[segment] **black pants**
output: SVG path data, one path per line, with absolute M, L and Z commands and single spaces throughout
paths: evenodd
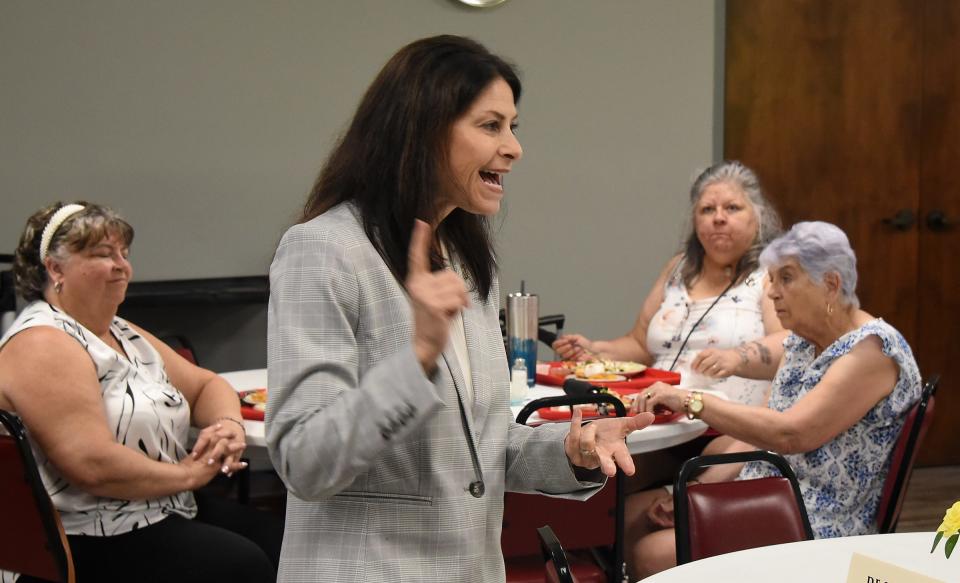
M 199 493 L 197 497 L 198 513 L 194 520 L 171 516 L 151 526 L 117 536 L 100 537 L 68 535 L 78 583 L 179 583 L 248 582 L 252 583 L 275 582 L 283 531 L 283 521 L 277 516 L 207 494 Z M 24 576 L 17 583 L 38 583 L 40 579 Z

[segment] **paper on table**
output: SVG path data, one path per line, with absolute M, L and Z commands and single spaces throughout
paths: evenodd
M 858 553 L 853 552 L 847 578 L 847 583 L 884 583 L 888 582 L 905 583 L 945 583 L 943 580 L 937 579 Z

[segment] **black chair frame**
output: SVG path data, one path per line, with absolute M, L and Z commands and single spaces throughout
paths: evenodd
M 746 452 L 739 452 L 726 454 L 699 456 L 690 459 L 683 463 L 675 479 L 674 486 L 674 506 L 677 565 L 681 565 L 691 561 L 691 543 L 688 530 L 685 526 L 689 521 L 689 507 L 687 499 L 687 482 L 702 470 L 715 465 L 761 461 L 774 465 L 781 474 L 790 481 L 799 509 L 807 539 L 813 539 L 813 534 L 796 475 L 785 458 L 773 452 L 761 450 Z
M 47 549 L 52 556 L 59 572 L 61 581 L 68 582 L 71 566 L 67 549 L 60 543 L 60 531 L 54 508 L 37 469 L 37 465 L 26 434 L 26 430 L 19 418 L 8 411 L 0 410 L 0 422 L 14 442 L 23 462 L 24 474 L 23 479 L 28 485 L 37 504 L 37 508 L 41 518 L 43 528 L 48 542 Z
M 565 406 L 570 406 L 584 404 L 605 404 L 612 407 L 617 417 L 626 417 L 626 408 L 621 400 L 611 395 L 599 392 L 580 395 L 568 395 L 540 398 L 526 404 L 517 415 L 516 422 L 525 425 L 530 416 L 536 411 L 542 408 Z M 623 581 L 626 576 L 626 566 L 624 560 L 624 501 L 625 477 L 622 471 L 618 469 L 615 479 L 616 501 L 617 512 L 615 518 L 615 535 L 612 560 L 594 554 L 595 559 L 602 565 L 606 567 L 609 581 Z
M 883 534 L 894 532 L 899 520 L 900 509 L 896 502 L 902 491 L 906 486 L 912 472 L 913 464 L 908 462 L 902 463 L 898 469 L 885 514 L 880 520 L 878 533 Z M 911 456 L 916 448 L 931 397 L 935 395 L 940 379 L 940 374 L 934 374 L 925 382 L 918 405 L 915 418 L 907 439 L 904 456 Z
M 552 562 L 556 571 L 558 583 L 573 583 L 572 573 L 564 551 L 561 544 L 552 529 L 547 525 L 537 529 L 538 534 L 541 542 L 541 551 L 545 562 Z

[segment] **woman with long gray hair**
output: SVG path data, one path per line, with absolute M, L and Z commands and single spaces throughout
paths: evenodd
M 768 383 L 748 379 L 769 379 L 772 374 L 773 355 L 783 336 L 769 300 L 764 297 L 765 274 L 757 259 L 766 244 L 780 233 L 780 220 L 764 193 L 755 173 L 738 161 L 724 161 L 707 168 L 694 181 L 690 190 L 691 218 L 681 253 L 668 262 L 648 294 L 632 329 L 624 336 L 610 340 L 591 340 L 580 334 L 563 335 L 554 344 L 554 349 L 565 359 L 603 358 L 637 361 L 656 368 L 681 372 L 682 386 L 719 390 L 734 400 L 751 404 L 762 403 Z M 767 335 L 775 335 L 768 342 L 758 342 Z
M 681 252 L 667 263 L 648 295 L 632 329 L 624 336 L 611 340 L 590 340 L 579 334 L 561 336 L 553 346 L 565 359 L 602 358 L 637 361 L 655 368 L 680 372 L 682 387 L 720 391 L 733 401 L 754 405 L 764 403 L 785 334 L 764 291 L 768 283 L 765 270 L 759 266 L 758 257 L 766 244 L 780 233 L 780 222 L 755 173 L 738 161 L 722 161 L 702 171 L 690 187 L 690 226 Z M 670 483 L 681 462 L 709 447 L 707 453 L 734 451 L 743 446 L 733 440 L 712 434 L 667 450 L 637 456 L 638 470 L 630 490 Z

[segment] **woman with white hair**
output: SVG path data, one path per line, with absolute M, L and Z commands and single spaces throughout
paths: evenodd
M 822 222 L 801 222 L 769 245 L 759 258 L 770 274 L 769 296 L 784 327 L 792 331 L 784 342 L 784 352 L 774 379 L 767 408 L 753 407 L 658 383 L 647 391 L 638 409 L 652 411 L 657 405 L 680 411 L 748 444 L 784 454 L 796 473 L 816 538 L 869 534 L 876 531 L 875 517 L 890 454 L 908 409 L 920 398 L 921 382 L 917 365 L 905 338 L 889 324 L 860 309 L 856 293 L 856 258 L 845 234 L 836 226 Z M 644 534 L 627 544 L 632 574 L 640 579 L 676 564 L 672 509 L 655 502 L 631 529 Z M 773 472 L 766 465 L 750 463 L 738 471 L 741 478 L 761 478 Z M 733 478 L 728 467 L 715 467 L 702 474 L 698 481 L 719 481 Z

